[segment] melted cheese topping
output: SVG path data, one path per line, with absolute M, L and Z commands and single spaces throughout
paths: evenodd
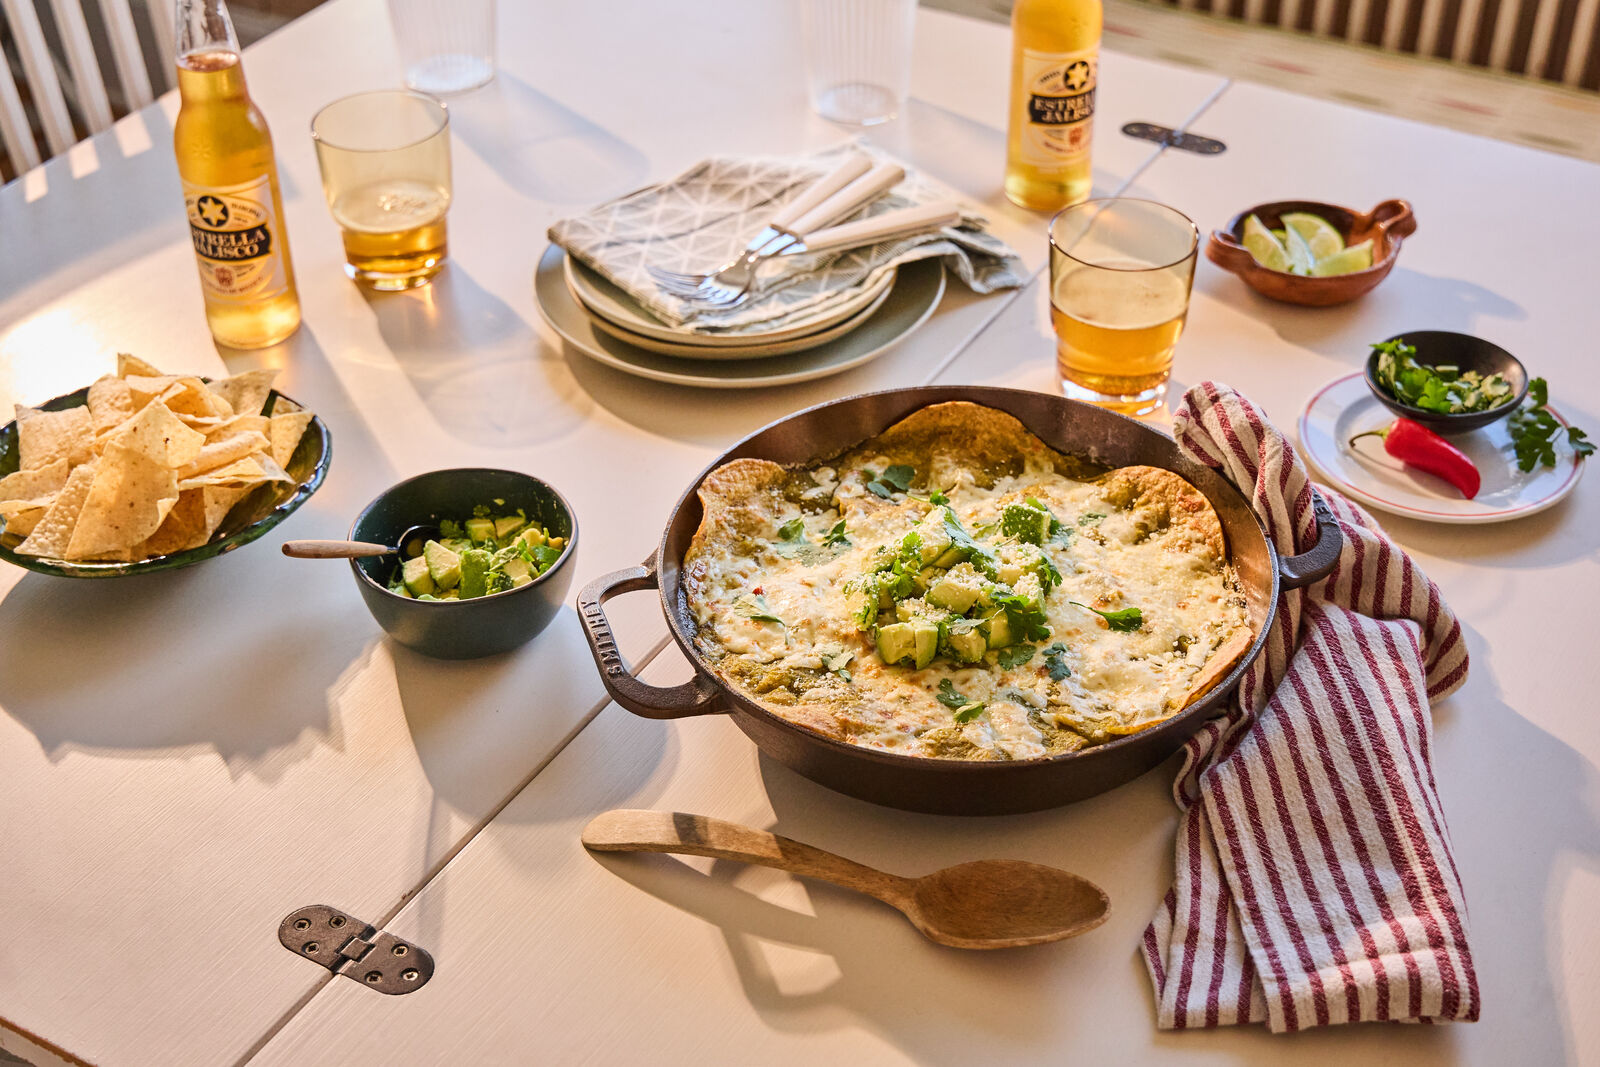
M 923 669 L 883 663 L 870 630 L 860 629 L 861 578 L 934 508 L 928 501 L 896 491 L 887 500 L 868 490 L 863 470 L 883 470 L 892 460 L 867 453 L 856 470 L 819 467 L 792 473 L 787 492 L 775 487 L 739 504 L 739 522 L 717 526 L 686 562 L 688 598 L 702 653 L 724 679 L 775 713 L 843 740 L 910 755 L 971 759 L 1023 759 L 1059 754 L 1145 728 L 1177 713 L 1205 662 L 1248 622 L 1232 569 L 1186 526 L 1167 524 L 1152 507 L 1123 507 L 1109 499 L 1104 485 L 1060 475 L 1048 455 L 1026 454 L 1019 474 L 992 478 L 958 465 L 942 463 L 925 480 L 944 489 L 960 524 L 995 551 L 998 577 L 1020 592 L 1037 587 L 1038 552 L 1046 555 L 1062 579 L 1041 598 L 1050 633 L 1027 661 L 1008 668 L 1026 646 L 988 651 L 979 663 L 963 664 L 942 656 Z M 1008 540 L 997 532 L 1002 509 L 1029 498 L 1045 503 L 1057 521 L 1056 532 L 1042 547 Z M 1138 607 L 1143 625 L 1129 633 L 1115 630 L 1090 608 L 1109 612 Z M 940 699 L 941 688 L 983 709 L 963 715 Z M 827 543 L 841 521 L 847 542 Z

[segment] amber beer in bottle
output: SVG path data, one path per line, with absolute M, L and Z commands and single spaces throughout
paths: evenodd
M 260 348 L 280 342 L 295 331 L 301 319 L 283 216 L 275 158 L 267 123 L 248 95 L 241 64 L 240 51 L 224 0 L 176 0 L 177 78 L 182 103 L 174 126 L 174 145 L 209 326 L 217 343 L 235 348 Z
M 1013 44 L 1005 188 L 1009 200 L 1028 209 L 1053 211 L 1088 199 L 1091 186 L 1090 153 L 1098 74 L 1098 51 L 1102 26 L 1102 0 L 1017 0 L 1012 13 Z

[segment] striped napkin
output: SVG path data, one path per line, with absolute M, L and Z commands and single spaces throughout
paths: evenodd
M 1144 935 L 1143 949 L 1157 995 L 1160 1028 L 1185 1028 L 1265 1021 L 1274 1033 L 1363 1020 L 1477 1020 L 1481 1004 L 1467 934 L 1465 900 L 1433 778 L 1428 702 L 1453 692 L 1466 678 L 1468 659 L 1459 624 L 1435 586 L 1362 510 L 1332 491 L 1318 489 L 1342 528 L 1346 543 L 1335 572 L 1321 583 L 1281 594 L 1272 633 L 1227 710 L 1188 742 L 1174 794 L 1182 813 L 1176 847 L 1176 881 Z M 1203 381 L 1186 393 L 1175 419 L 1175 438 L 1185 454 L 1220 471 L 1248 494 L 1277 545 L 1303 552 L 1315 541 L 1312 488 L 1293 446 L 1248 401 L 1226 386 Z

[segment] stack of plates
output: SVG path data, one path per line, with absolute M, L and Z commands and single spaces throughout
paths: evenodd
M 944 272 L 939 259 L 920 260 L 866 282 L 825 316 L 800 326 L 727 335 L 694 333 L 665 323 L 612 283 L 551 244 L 540 261 L 535 280 L 535 294 L 543 317 L 566 341 L 590 357 L 622 371 L 654 380 L 721 388 L 758 387 L 811 380 L 847 370 L 884 353 L 927 320 L 944 293 Z

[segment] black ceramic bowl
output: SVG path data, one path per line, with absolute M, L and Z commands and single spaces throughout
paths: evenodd
M 1374 350 L 1365 364 L 1365 381 L 1373 395 L 1391 411 L 1425 426 L 1437 433 L 1448 435 L 1476 430 L 1508 415 L 1519 407 L 1527 392 L 1529 380 L 1526 370 L 1519 360 L 1500 347 L 1480 338 L 1455 332 L 1424 330 L 1393 335 L 1387 341 L 1404 340 L 1415 348 L 1417 361 L 1428 366 L 1455 365 L 1462 371 L 1475 371 L 1484 376 L 1497 372 L 1512 385 L 1514 392 L 1512 401 L 1485 411 L 1444 414 L 1426 411 L 1402 402 L 1384 389 L 1377 380 L 1378 351 Z
M 502 593 L 468 600 L 420 601 L 388 591 L 387 583 L 398 563 L 394 555 L 351 560 L 352 571 L 366 605 L 376 620 L 396 641 L 428 656 L 450 659 L 474 658 L 508 651 L 529 641 L 547 626 L 564 604 L 573 573 L 568 564 L 575 550 L 578 533 L 576 519 L 568 503 L 554 488 L 530 475 L 485 467 L 431 471 L 392 486 L 366 507 L 351 526 L 350 540 L 390 544 L 409 526 L 470 518 L 479 504 L 511 512 L 521 508 L 553 536 L 567 537 L 566 548 L 553 565 L 532 582 Z

